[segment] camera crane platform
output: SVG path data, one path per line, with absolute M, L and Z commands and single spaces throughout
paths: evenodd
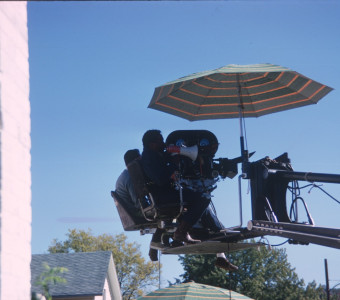
M 309 245 L 310 243 L 333 248 L 340 249 L 340 229 L 329 228 L 298 224 L 263 221 L 258 221 L 252 220 L 248 222 L 247 227 L 234 228 L 233 230 L 227 230 L 205 241 L 195 244 L 172 247 L 163 247 L 157 248 L 164 254 L 212 254 L 224 252 L 226 253 L 243 250 L 251 248 L 255 248 L 264 245 L 261 243 L 255 243 L 241 242 L 247 239 L 266 236 L 269 235 L 288 239 L 289 244 Z
M 293 171 L 287 152 L 274 159 L 266 157 L 255 162 L 249 162 L 249 158 L 253 153 L 247 154 L 247 159 L 242 162 L 242 157 L 231 159 L 223 158 L 213 159 L 218 142 L 214 134 L 206 130 L 179 130 L 171 133 L 168 137 L 166 143 L 171 150 L 176 150 L 181 164 L 180 168 L 182 183 L 187 188 L 201 190 L 209 193 L 215 189 L 218 178 L 235 177 L 237 173 L 237 164 L 242 163 L 242 173 L 239 177 L 239 196 L 240 224 L 231 228 L 226 228 L 217 233 L 213 233 L 199 226 L 193 228 L 189 235 L 203 242 L 196 244 L 183 244 L 171 241 L 173 233 L 177 226 L 176 222 L 172 222 L 176 217 L 165 215 L 175 207 L 164 208 L 153 202 L 152 195 L 146 194 L 146 202 L 141 201 L 141 209 L 144 219 L 134 219 L 116 194 L 112 191 L 125 231 L 140 230 L 141 234 L 154 233 L 158 227 L 163 229 L 162 243 L 152 247 L 164 254 L 207 254 L 237 251 L 264 245 L 260 242 L 251 243 L 246 240 L 269 235 L 288 239 L 288 243 L 306 245 L 310 243 L 328 247 L 340 249 L 340 229 L 320 227 L 316 227 L 303 198 L 299 196 L 299 187 L 297 181 L 320 182 L 340 183 L 340 175 Z M 242 226 L 242 210 L 241 179 L 250 179 L 252 218 L 246 226 Z M 143 178 L 143 173 L 139 161 L 127 166 L 135 186 L 140 186 L 143 193 L 146 188 Z M 306 211 L 308 222 L 301 223 L 297 218 L 297 201 L 301 201 Z M 296 210 L 295 218 L 288 215 L 286 194 L 288 190 L 295 196 L 289 211 Z M 189 145 L 181 148 L 182 144 Z M 198 173 L 199 177 L 195 178 Z

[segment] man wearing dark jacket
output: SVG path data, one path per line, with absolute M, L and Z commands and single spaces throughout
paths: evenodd
M 170 161 L 171 156 L 165 152 L 165 146 L 162 134 L 159 130 L 149 130 L 144 135 L 142 140 L 143 142 L 142 165 L 146 176 L 151 181 L 150 190 L 156 202 L 165 204 L 168 203 L 175 202 L 179 203 L 180 192 L 173 187 L 173 180 L 176 169 L 176 165 Z M 203 213 L 210 203 L 210 199 L 203 197 L 201 193 L 192 191 L 187 189 L 183 189 L 183 199 L 186 204 L 186 212 L 181 217 L 179 221 L 180 223 L 174 234 L 174 239 L 178 241 L 189 243 L 195 243 L 201 241 L 192 239 L 188 232 L 193 225 L 199 220 Z

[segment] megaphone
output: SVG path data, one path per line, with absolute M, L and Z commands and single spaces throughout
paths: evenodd
M 169 145 L 166 149 L 167 152 L 172 153 L 179 154 L 188 157 L 192 160 L 195 161 L 198 155 L 198 146 L 196 145 L 189 147 L 170 146 Z

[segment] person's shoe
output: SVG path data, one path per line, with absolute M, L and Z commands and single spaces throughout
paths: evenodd
M 239 270 L 238 269 L 238 267 L 229 262 L 226 258 L 221 257 L 217 257 L 216 261 L 215 262 L 215 266 L 226 270 L 231 272 Z
M 158 250 L 151 248 L 150 248 L 149 252 L 149 256 L 151 261 L 158 261 Z
M 185 222 L 181 222 L 181 223 L 175 232 L 173 238 L 174 240 L 190 244 L 200 243 L 201 242 L 200 240 L 196 240 L 191 237 L 188 232 L 191 226 L 189 225 Z
M 200 240 L 196 240 L 191 237 L 188 232 L 177 232 L 177 230 L 174 234 L 174 240 L 181 242 L 187 243 L 190 244 L 194 244 L 199 243 L 202 241 Z

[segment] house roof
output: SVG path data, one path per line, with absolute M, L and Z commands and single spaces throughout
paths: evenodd
M 32 255 L 31 268 L 31 280 L 32 292 L 41 293 L 42 291 L 41 287 L 36 285 L 36 282 L 40 274 L 45 271 L 43 264 L 46 262 L 49 267 L 63 267 L 68 269 L 68 271 L 59 275 L 66 279 L 66 283 L 58 283 L 50 287 L 50 294 L 55 297 L 62 296 L 79 296 L 102 295 L 104 287 L 105 279 L 111 273 L 110 268 L 114 267 L 112 257 L 112 253 L 109 251 L 102 251 L 98 252 L 63 253 L 49 254 L 40 254 Z

